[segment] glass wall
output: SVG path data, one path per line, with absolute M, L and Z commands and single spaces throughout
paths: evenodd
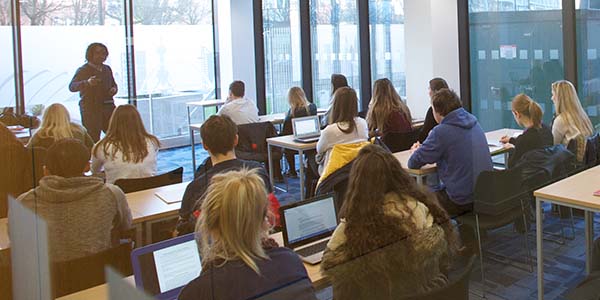
M 533 1 L 512 1 L 470 0 L 469 5 L 471 83 L 472 112 L 477 116 L 485 131 L 506 127 L 517 127 L 512 114 L 510 104 L 514 96 L 520 93 L 525 93 L 541 104 L 544 112 L 544 120 L 548 125 L 551 120 L 554 110 L 551 99 L 551 83 L 564 78 L 561 0 Z
M 576 0 L 577 36 L 578 77 L 578 90 L 580 99 L 584 108 L 597 130 L 600 130 L 600 60 L 598 56 L 600 49 L 600 38 L 597 30 L 600 30 L 600 1 L 588 0 Z
M 37 116 L 42 113 L 44 108 L 53 103 L 61 103 L 67 107 L 73 120 L 80 122 L 79 101 L 79 94 L 70 92 L 68 86 L 77 68 L 86 63 L 85 54 L 87 46 L 93 42 L 99 42 L 105 44 L 109 51 L 109 55 L 105 63 L 112 68 L 114 78 L 119 88 L 115 98 L 127 98 L 127 72 L 126 68 L 124 30 L 122 15 L 112 13 L 111 4 L 104 5 L 103 1 L 85 0 L 78 0 L 67 3 L 57 0 L 51 0 L 40 2 L 33 0 L 26 0 L 21 3 L 21 38 L 22 44 L 24 88 L 26 112 Z
M 10 2 L 6 1 L 0 1 L 0 43 L 2 45 L 2 51 L 0 51 L 0 108 L 10 107 L 14 107 L 16 98 L 14 84 L 14 76 L 12 42 L 12 30 L 11 25 Z
M 369 5 L 370 37 L 371 63 L 371 70 L 372 82 L 381 78 L 387 78 L 391 80 L 398 92 L 403 98 L 406 94 L 405 53 L 404 47 L 405 43 L 404 34 L 404 0 L 370 0 Z
M 302 76 L 300 34 L 300 23 L 299 0 L 284 1 L 268 0 L 263 0 L 262 4 L 263 12 L 263 29 L 265 62 L 266 100 L 267 114 L 284 112 L 288 110 L 289 106 L 287 103 L 287 92 L 290 87 L 302 85 Z
M 186 102 L 215 98 L 215 82 L 212 14 L 212 0 L 184 0 L 168 1 L 135 0 L 133 8 L 134 14 L 135 60 L 135 70 L 138 107 L 147 128 L 155 135 L 162 139 L 188 135 Z
M 360 51 L 358 27 L 358 13 L 356 0 L 310 0 L 311 54 L 314 101 L 318 107 L 328 107 L 331 95 L 331 86 L 330 79 L 332 73 L 341 73 L 347 77 L 349 85 L 355 89 L 360 96 Z

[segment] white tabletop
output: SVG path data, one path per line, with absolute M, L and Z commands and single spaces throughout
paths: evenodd
M 186 105 L 189 106 L 200 106 L 205 107 L 212 106 L 216 106 L 225 104 L 226 101 L 225 100 L 217 99 L 213 99 L 209 100 L 195 101 L 190 102 L 186 102 Z

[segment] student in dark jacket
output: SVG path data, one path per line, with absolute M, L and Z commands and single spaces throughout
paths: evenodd
M 185 286 L 177 299 L 182 300 L 217 299 L 251 299 L 277 290 L 280 297 L 283 289 L 283 299 L 315 299 L 313 288 L 303 264 L 298 255 L 288 248 L 279 247 L 275 241 L 269 238 L 268 231 L 270 227 L 267 194 L 262 180 L 255 170 L 243 169 L 239 171 L 232 171 L 214 176 L 202 206 L 202 212 L 196 230 L 199 247 L 202 259 L 202 269 L 200 275 Z
M 505 136 L 500 139 L 500 142 L 504 143 L 506 147 L 514 147 L 513 153 L 509 156 L 508 167 L 514 166 L 524 154 L 529 151 L 542 148 L 553 145 L 553 136 L 550 128 L 542 123 L 543 112 L 539 104 L 534 101 L 528 96 L 524 94 L 520 94 L 515 96 L 511 104 L 513 115 L 517 124 L 525 128 L 524 133 L 517 137 L 513 137 Z
M 196 178 L 187 186 L 182 199 L 181 207 L 179 211 L 179 219 L 176 233 L 181 234 L 192 232 L 195 223 L 197 212 L 214 175 L 244 168 L 253 169 L 257 169 L 258 176 L 262 178 L 265 189 L 270 193 L 272 189 L 268 176 L 265 170 L 260 163 L 252 161 L 248 161 L 237 159 L 234 149 L 238 142 L 237 127 L 233 121 L 227 116 L 223 116 L 213 115 L 204 122 L 200 130 L 204 149 L 208 151 L 210 157 L 203 165 L 199 167 L 196 173 Z M 277 200 L 272 196 L 273 205 L 277 206 Z
M 492 171 L 492 164 L 486 137 L 475 116 L 469 113 L 462 107 L 459 97 L 452 91 L 448 89 L 442 89 L 433 95 L 432 99 L 433 113 L 436 120 L 439 124 L 431 131 L 422 145 L 418 142 L 413 145 L 413 153 L 408 162 L 408 167 L 412 169 L 418 169 L 427 164 L 436 163 L 438 176 L 442 184 L 435 188 L 440 203 L 452 217 L 461 215 L 472 210 L 473 202 L 473 191 L 476 180 L 481 171 Z
M 295 118 L 317 115 L 317 109 L 316 105 L 308 101 L 304 92 L 301 87 L 292 87 L 288 92 L 288 101 L 290 108 L 286 114 L 281 135 L 289 135 L 293 134 L 293 130 L 291 120 Z M 286 149 L 285 154 L 286 160 L 288 163 L 289 169 L 285 176 L 293 177 L 297 177 L 295 166 L 295 160 L 294 158 L 297 151 L 290 151 Z
M 438 125 L 438 123 L 435 119 L 433 113 L 432 107 L 430 107 L 427 112 L 423 126 L 419 135 L 418 142 L 423 143 L 427 137 L 429 133 L 434 127 Z M 449 88 L 447 83 L 444 79 L 440 78 L 434 78 L 429 81 L 429 94 L 430 100 L 433 94 L 443 88 Z

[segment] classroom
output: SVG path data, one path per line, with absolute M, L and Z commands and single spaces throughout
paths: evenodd
M 132 299 L 186 300 L 199 299 L 491 299 L 600 299 L 600 216 L 600 112 L 600 17 L 600 0 L 155 0 L 0 0 L 0 95 L 0 300 L 43 299 L 77 300 Z

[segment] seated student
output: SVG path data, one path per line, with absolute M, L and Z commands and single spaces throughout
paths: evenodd
M 89 169 L 89 150 L 79 140 L 67 138 L 57 141 L 48 149 L 44 169 L 45 176 L 40 181 L 40 185 L 22 195 L 17 199 L 47 222 L 48 228 L 49 256 L 52 261 L 66 261 L 94 254 L 118 245 L 122 233 L 131 227 L 132 216 L 124 194 L 118 187 L 110 184 L 105 184 L 101 178 L 83 176 Z
M 332 74 L 331 77 L 331 96 L 332 98 L 329 104 L 328 110 L 327 110 L 325 114 L 320 117 L 322 127 L 328 126 L 329 122 L 329 115 L 331 114 L 333 99 L 333 97 L 336 91 L 340 88 L 345 87 L 349 87 L 347 79 L 343 74 Z
M 29 147 L 33 147 L 37 146 L 45 148 L 49 148 L 55 141 L 65 138 L 75 138 L 79 140 L 89 149 L 93 148 L 94 143 L 92 139 L 84 128 L 72 122 L 68 111 L 62 104 L 54 103 L 45 109 L 41 125 L 33 135 L 28 144 Z
M 131 105 L 121 105 L 116 108 L 110 120 L 108 131 L 105 137 L 100 140 L 94 147 L 92 151 L 92 172 L 95 174 L 101 173 L 103 169 L 107 183 L 113 183 L 120 178 L 142 178 L 156 175 L 157 171 L 157 156 L 160 145 L 158 138 L 146 131 L 136 107 Z
M 270 193 L 272 189 L 267 173 L 261 164 L 257 162 L 237 159 L 234 150 L 238 142 L 237 127 L 228 116 L 223 116 L 213 115 L 204 122 L 201 127 L 200 132 L 204 149 L 207 150 L 210 156 L 209 161 L 201 168 L 199 168 L 198 176 L 188 185 L 184 193 L 179 214 L 180 218 L 178 222 L 176 233 L 181 234 L 192 232 L 196 219 L 194 213 L 201 206 L 204 196 L 213 176 L 217 174 L 244 168 L 257 169 L 257 173 L 263 180 L 264 185 Z
M 552 100 L 555 107 L 556 115 L 552 127 L 552 132 L 555 145 L 560 144 L 567 146 L 572 139 L 580 135 L 584 139 L 592 135 L 594 131 L 591 121 L 583 109 L 574 86 L 568 81 L 563 80 L 552 83 Z
M 290 108 L 286 114 L 284 121 L 281 135 L 289 135 L 293 134 L 291 119 L 296 118 L 309 116 L 313 116 L 317 114 L 317 108 L 315 104 L 308 102 L 308 101 L 304 92 L 301 87 L 292 87 L 288 92 L 288 101 Z M 297 151 L 290 151 L 286 149 L 285 156 L 289 166 L 289 169 L 285 176 L 293 177 L 297 177 L 295 166 L 295 160 L 294 158 Z
M 423 143 L 426 138 L 433 127 L 437 126 L 438 124 L 433 115 L 432 107 L 430 106 L 426 114 L 425 120 L 423 126 L 419 135 L 418 142 Z M 448 85 L 444 79 L 440 78 L 434 78 L 429 81 L 429 96 L 431 101 L 433 94 L 443 88 L 449 89 Z
M 254 102 L 244 97 L 245 93 L 245 84 L 241 81 L 233 81 L 229 87 L 229 95 L 226 102 L 217 113 L 219 115 L 225 115 L 231 118 L 236 125 L 251 123 L 255 123 L 259 121 L 258 110 Z
M 244 169 L 237 171 L 232 171 L 214 176 L 201 207 L 202 212 L 196 228 L 202 260 L 202 269 L 200 275 L 185 286 L 177 299 L 181 300 L 204 299 L 253 299 L 257 296 L 282 288 L 303 280 L 303 289 L 294 289 L 297 293 L 290 294 L 283 299 L 315 299 L 313 289 L 303 264 L 296 253 L 287 248 L 279 247 L 276 242 L 268 237 L 269 224 L 267 194 L 263 180 L 256 170 Z
M 543 112 L 540 105 L 524 94 L 516 95 L 511 103 L 513 115 L 517 124 L 525 128 L 524 133 L 517 137 L 512 137 L 504 136 L 499 140 L 508 147 L 514 147 L 514 152 L 509 156 L 508 167 L 512 167 L 518 162 L 522 155 L 529 151 L 553 145 L 553 138 L 551 130 L 548 126 L 542 123 Z
M 413 145 L 413 153 L 408 162 L 408 167 L 412 169 L 418 169 L 426 164 L 437 163 L 437 173 L 442 184 L 435 189 L 440 203 L 452 217 L 461 215 L 472 210 L 473 192 L 476 180 L 480 172 L 493 169 L 486 137 L 475 116 L 463 109 L 459 97 L 452 91 L 448 89 L 442 89 L 433 95 L 432 100 L 433 114 L 439 125 L 433 128 L 422 145 L 418 142 Z
M 378 135 L 383 136 L 389 132 L 403 133 L 412 131 L 412 117 L 409 109 L 396 91 L 391 81 L 386 78 L 375 80 L 373 92 L 373 96 L 369 104 L 369 109 L 367 113 L 367 120 L 370 136 L 374 136 Z
M 446 285 L 448 281 L 446 275 L 452 253 L 457 250 L 458 240 L 449 217 L 433 195 L 422 190 L 404 170 L 394 156 L 379 146 L 370 144 L 361 149 L 352 167 L 348 189 L 341 213 L 342 219 L 327 245 L 321 266 L 325 274 L 331 279 L 334 299 L 398 299 L 407 294 L 421 293 Z
M 349 87 L 342 87 L 337 90 L 333 97 L 333 103 L 329 120 L 329 124 L 322 132 L 316 147 L 317 155 L 317 162 L 319 165 L 319 176 L 323 173 L 324 167 L 328 164 L 330 152 L 335 144 L 340 144 L 355 143 L 368 140 L 368 129 L 366 121 L 358 116 L 358 100 L 355 90 Z
M 8 204 L 7 200 L 9 195 L 15 197 L 25 192 L 31 188 L 33 176 L 31 172 L 31 166 L 30 157 L 27 153 L 22 142 L 18 140 L 14 133 L 10 130 L 0 121 L 0 211 L 0 218 L 4 218 L 7 216 Z

